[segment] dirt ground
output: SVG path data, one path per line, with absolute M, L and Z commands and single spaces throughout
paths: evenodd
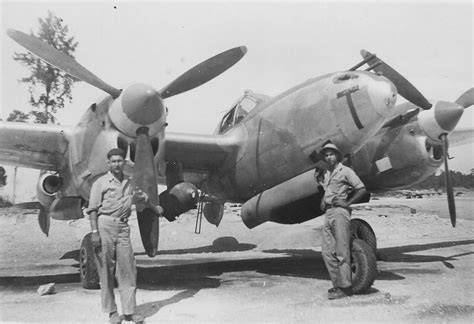
M 228 208 L 221 225 L 217 228 L 203 221 L 201 234 L 195 234 L 196 211 L 190 211 L 171 224 L 164 220 L 160 225 L 160 252 L 153 260 L 145 256 L 140 241 L 136 221 L 132 221 L 132 236 L 138 267 L 137 312 L 146 317 L 146 322 L 215 322 L 271 322 L 278 323 L 315 322 L 355 322 L 472 323 L 474 318 L 474 246 L 474 194 L 467 194 L 456 197 L 458 220 L 456 228 L 451 227 L 447 213 L 446 196 L 439 196 L 420 199 L 382 198 L 357 207 L 352 216 L 362 218 L 371 224 L 378 238 L 378 276 L 369 293 L 341 300 L 328 301 L 325 292 L 331 285 L 320 254 L 320 237 L 322 217 L 297 225 L 264 224 L 249 231 L 240 220 L 238 208 Z M 0 321 L 5 322 L 106 322 L 107 316 L 100 311 L 100 291 L 82 289 L 79 281 L 77 255 L 81 237 L 89 230 L 88 220 L 84 219 L 70 222 L 52 220 L 50 235 L 47 239 L 37 225 L 36 210 L 0 209 Z M 55 282 L 57 294 L 40 296 L 36 292 L 39 285 Z

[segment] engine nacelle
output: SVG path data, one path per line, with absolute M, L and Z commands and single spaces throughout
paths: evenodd
M 177 184 L 170 189 L 163 192 L 159 195 L 160 204 L 163 209 L 163 216 L 170 221 L 174 221 L 176 217 L 185 212 L 195 207 L 199 197 L 198 191 L 196 187 L 191 183 L 186 182 L 182 182 Z
M 37 186 L 37 198 L 41 205 L 45 207 L 49 207 L 55 199 L 55 195 L 61 188 L 63 183 L 62 178 L 56 175 L 48 173 L 45 173 L 40 176 Z
M 439 143 L 434 142 L 430 139 L 418 128 L 416 123 L 411 123 L 400 128 L 388 131 L 375 137 L 353 156 L 352 160 L 354 169 L 357 172 L 368 189 L 372 191 L 396 189 L 406 187 L 424 180 L 436 171 L 443 163 L 443 155 L 442 148 Z

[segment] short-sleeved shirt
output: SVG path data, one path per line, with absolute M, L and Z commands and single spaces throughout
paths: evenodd
M 365 187 L 363 183 L 355 173 L 352 169 L 338 162 L 334 169 L 331 173 L 328 169 L 324 175 L 324 180 L 321 184 L 325 190 L 324 202 L 327 204 L 332 204 L 334 198 L 340 198 L 346 200 L 349 192 L 353 189 L 360 189 Z
M 94 211 L 97 211 L 99 215 L 106 215 L 120 218 L 129 217 L 131 213 L 132 197 L 131 181 L 130 177 L 124 176 L 122 181 L 119 181 L 112 173 L 108 172 L 93 183 L 90 194 L 89 207 L 87 213 Z

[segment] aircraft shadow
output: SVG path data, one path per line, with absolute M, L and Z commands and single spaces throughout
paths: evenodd
M 234 237 L 222 237 L 215 239 L 211 245 L 201 247 L 184 249 L 164 250 L 159 250 L 157 255 L 174 255 L 194 253 L 210 253 L 231 252 L 246 251 L 251 250 L 257 247 L 256 245 L 252 244 L 243 243 L 239 243 Z M 146 252 L 138 252 L 140 253 L 135 253 L 135 255 L 146 255 Z
M 237 260 L 167 266 L 147 267 L 138 267 L 138 288 L 152 290 L 178 290 L 193 291 L 205 288 L 218 288 L 222 281 L 217 277 L 225 273 L 244 271 L 254 271 L 262 274 L 330 280 L 320 252 L 312 250 L 288 249 L 273 249 L 261 251 L 270 254 L 284 254 L 285 256 L 254 259 Z M 474 244 L 474 240 L 465 240 L 461 241 L 453 241 L 425 244 L 418 244 L 380 249 L 379 253 L 383 262 L 441 262 L 450 269 L 455 267 L 448 262 L 462 256 L 474 254 L 474 252 L 467 252 L 447 257 L 432 255 L 410 255 L 405 253 L 462 245 Z M 7 287 L 17 287 L 46 284 L 51 282 L 60 283 L 78 283 L 80 279 L 78 274 L 39 275 L 35 276 L 8 276 L 0 277 L 0 286 Z M 403 276 L 385 269 L 378 272 L 377 280 L 404 280 Z M 217 251 L 214 245 L 206 247 L 196 248 L 200 251 Z M 67 253 L 61 258 L 74 258 L 77 254 L 76 250 Z M 238 243 L 235 247 L 250 249 L 255 247 L 251 244 L 242 244 Z M 197 249 L 178 250 L 178 254 L 191 253 Z M 162 254 L 172 254 L 172 251 L 162 251 Z M 158 307 L 162 301 L 152 307 Z
M 416 244 L 398 247 L 385 248 L 377 250 L 377 256 L 379 261 L 390 262 L 404 262 L 408 263 L 413 262 L 413 263 L 424 262 L 441 262 L 448 268 L 453 269 L 454 265 L 447 261 L 451 261 L 458 260 L 455 258 L 467 255 L 474 254 L 474 252 L 468 252 L 447 257 L 434 255 L 430 255 L 408 254 L 408 253 L 439 248 L 443 248 L 456 246 L 473 244 L 474 240 L 463 240 L 461 241 L 451 241 L 426 244 Z

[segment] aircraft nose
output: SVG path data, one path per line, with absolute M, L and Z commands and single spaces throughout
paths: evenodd
M 372 103 L 378 113 L 384 117 L 388 116 L 391 110 L 394 106 L 396 102 L 397 98 L 397 90 L 393 83 L 384 77 L 373 75 L 373 82 L 370 83 L 369 88 L 369 92 Z
M 161 117 L 164 111 L 162 100 L 157 91 L 150 86 L 143 84 L 135 84 L 123 90 L 122 97 L 122 107 L 123 111 L 128 118 L 135 123 L 142 125 L 148 125 L 158 121 Z

